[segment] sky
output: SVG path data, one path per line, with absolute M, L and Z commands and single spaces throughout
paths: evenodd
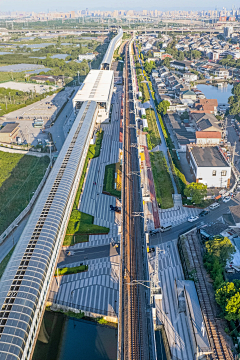
M 123 9 L 144 10 L 142 9 L 151 10 L 178 10 L 207 10 L 225 7 L 229 8 L 235 5 L 236 8 L 240 7 L 240 3 L 239 0 L 232 0 L 231 2 L 224 0 L 200 0 L 180 0 L 168 0 L 167 2 L 159 0 L 137 0 L 123 0 L 119 1 L 113 0 L 83 0 L 79 1 L 73 0 L 21 0 L 0 0 L 0 11 L 33 11 L 37 12 L 44 11 L 44 12 L 51 11 L 63 11 L 65 12 L 73 10 L 82 10 L 87 7 L 91 10 L 112 10 L 116 9 L 120 10 Z

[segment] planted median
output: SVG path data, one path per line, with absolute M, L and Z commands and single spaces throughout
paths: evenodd
M 103 192 L 121 199 L 121 185 L 122 173 L 122 169 L 120 163 L 115 164 L 114 162 L 114 164 L 110 164 L 105 167 L 105 172 L 103 188 Z
M 100 226 L 94 224 L 94 217 L 88 214 L 82 212 L 78 210 L 80 198 L 85 177 L 89 160 L 90 159 L 97 157 L 100 155 L 101 146 L 103 137 L 103 130 L 98 130 L 96 142 L 94 145 L 89 145 L 89 149 L 83 169 L 72 211 L 69 221 L 65 237 L 63 244 L 65 246 L 71 246 L 77 243 L 89 241 L 89 234 L 106 234 L 109 232 L 109 228 Z
M 148 134 L 147 135 L 147 139 L 148 149 L 151 150 L 158 145 L 162 144 L 161 143 L 161 140 L 157 124 L 156 119 L 155 113 L 153 109 L 147 109 L 146 112 L 146 116 L 148 124 L 148 128 L 144 130 L 146 130 Z
M 173 200 L 172 195 L 174 191 L 170 175 L 168 166 L 164 155 L 161 151 L 149 152 L 150 157 L 153 176 L 157 201 L 161 208 L 165 209 L 173 207 Z
M 79 265 L 81 266 L 71 267 L 57 268 L 55 272 L 55 276 L 59 276 L 75 274 L 89 270 L 88 269 L 88 265 Z

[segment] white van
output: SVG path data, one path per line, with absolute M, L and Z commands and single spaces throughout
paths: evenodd
M 214 210 L 220 206 L 220 204 L 218 203 L 214 203 L 208 207 L 210 208 L 208 209 Z
M 164 232 L 170 230 L 172 228 L 172 224 L 166 224 L 165 226 L 161 226 L 160 229 L 161 232 Z

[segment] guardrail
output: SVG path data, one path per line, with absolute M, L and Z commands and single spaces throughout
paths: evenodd
M 58 293 L 53 292 L 55 291 L 50 291 L 50 293 L 48 299 L 49 302 L 52 302 L 53 305 L 73 308 L 82 311 L 100 315 L 105 316 L 117 317 L 118 315 L 117 311 L 107 311 L 93 308 L 85 306 L 79 305 L 81 304 L 76 304 L 72 302 L 71 301 L 67 302 L 60 300 L 58 300 L 53 296 Z
M 44 176 L 30 201 L 26 208 L 21 212 L 18 216 L 8 227 L 1 235 L 0 238 L 0 244 L 2 244 L 7 237 L 14 229 L 26 215 L 30 210 L 37 198 L 47 178 L 51 168 L 51 164 L 49 164 Z

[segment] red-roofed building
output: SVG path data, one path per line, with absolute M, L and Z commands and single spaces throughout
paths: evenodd
M 218 104 L 217 99 L 199 99 L 198 102 L 195 103 L 195 106 L 197 110 L 201 110 L 205 112 L 206 113 L 211 113 L 216 115 L 217 113 L 217 108 Z
M 222 138 L 221 136 L 221 132 L 215 131 L 196 131 L 196 144 L 199 145 L 217 145 L 221 142 Z

